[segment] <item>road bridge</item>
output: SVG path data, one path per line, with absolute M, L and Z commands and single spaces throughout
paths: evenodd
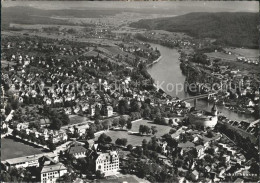
M 210 92 L 212 93 L 198 95 L 185 98 L 186 99 L 182 99 L 182 101 L 186 101 L 190 100 L 199 99 L 210 97 L 218 93 L 216 92 Z

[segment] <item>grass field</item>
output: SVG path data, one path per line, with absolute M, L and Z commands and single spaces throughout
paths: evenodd
M 259 74 L 259 68 L 253 64 L 250 64 L 242 62 L 238 62 L 236 58 L 237 58 L 237 56 L 233 54 L 234 55 L 230 55 L 220 52 L 214 52 L 210 53 L 205 53 L 209 58 L 216 59 L 218 58 L 222 60 L 221 61 L 217 63 L 220 65 L 224 65 L 228 66 L 234 70 L 239 70 L 244 72 L 248 74 L 251 73 Z M 253 49 L 236 49 L 239 50 L 250 50 L 252 51 L 251 53 L 255 52 L 255 50 Z M 235 49 L 230 50 L 233 52 L 234 52 Z M 248 52 L 249 53 L 251 51 L 248 51 Z M 241 53 L 240 55 L 242 55 Z
M 252 73 L 257 74 L 259 75 L 260 71 L 259 73 L 259 67 L 253 64 L 248 64 L 243 62 L 231 61 L 225 61 L 227 60 L 223 61 L 223 60 L 219 62 L 220 65 L 224 65 L 228 66 L 233 70 L 239 70 L 243 72 L 244 74 L 248 74 Z
M 69 125 L 70 124 L 76 124 L 84 122 L 90 120 L 86 117 L 84 117 L 76 115 L 69 115 L 70 121 Z
M 237 57 L 234 55 L 229 55 L 225 53 L 221 52 L 213 52 L 209 53 L 206 53 L 204 54 L 211 58 L 217 59 L 220 58 L 218 59 L 223 59 L 233 61 L 234 60 L 235 61 Z
M 142 140 L 145 139 L 148 141 L 151 139 L 151 136 L 143 136 L 133 135 L 129 135 L 127 131 L 111 131 L 113 130 L 104 133 L 111 137 L 113 142 L 115 142 L 117 138 L 126 138 L 128 142 L 126 143 L 128 144 L 132 144 L 133 146 L 140 145 L 142 144 Z M 142 125 L 146 125 L 150 127 L 152 126 L 156 126 L 158 131 L 156 134 L 157 137 L 159 137 L 169 132 L 171 128 L 168 126 L 159 125 L 155 124 L 150 121 L 146 120 L 142 120 L 140 121 L 139 121 L 132 123 L 132 128 L 130 131 L 134 132 L 138 132 L 139 130 L 139 126 Z M 98 138 L 98 136 L 96 136 L 95 139 L 96 141 Z
M 19 157 L 28 156 L 36 154 L 40 154 L 44 152 L 47 152 L 47 150 L 43 149 L 43 148 L 25 144 L 21 141 L 15 139 L 9 138 L 2 138 L 1 141 L 1 161 L 3 161 L 7 159 L 15 158 Z
M 231 49 L 227 48 L 224 50 L 229 51 L 230 51 L 235 54 L 239 56 L 250 57 L 259 57 L 260 55 L 260 53 L 258 49 L 251 49 L 239 48 Z

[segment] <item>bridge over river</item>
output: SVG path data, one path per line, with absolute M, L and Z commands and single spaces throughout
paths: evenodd
M 199 99 L 208 98 L 216 94 L 217 94 L 217 92 L 213 92 L 211 93 L 198 95 L 194 96 L 190 96 L 186 98 L 182 99 L 182 101 L 196 100 Z

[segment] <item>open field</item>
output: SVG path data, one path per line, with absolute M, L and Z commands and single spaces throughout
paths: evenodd
M 240 56 L 238 55 L 233 55 L 235 54 L 229 55 L 225 53 L 219 52 L 213 52 L 211 53 L 205 53 L 209 58 L 214 59 L 221 59 L 221 61 L 217 63 L 221 64 L 219 65 L 224 65 L 228 66 L 234 70 L 238 70 L 243 71 L 247 73 L 252 73 L 259 74 L 259 70 L 258 66 L 255 65 L 237 61 L 237 56 Z M 252 51 L 251 53 L 255 52 L 253 50 L 255 49 L 240 49 L 243 50 L 250 50 Z M 232 49 L 231 53 L 232 51 L 236 49 Z M 251 51 L 248 51 L 248 52 L 249 53 Z M 238 49 L 236 50 L 241 50 L 239 49 Z
M 76 124 L 88 121 L 89 119 L 87 117 L 83 117 L 78 115 L 69 115 L 70 121 L 70 126 L 72 124 Z
M 209 53 L 205 53 L 205 56 L 206 54 L 209 58 L 218 59 L 222 59 L 231 61 L 235 61 L 237 57 L 234 55 L 229 55 L 225 53 L 221 52 L 213 52 Z
M 232 70 L 239 70 L 243 72 L 245 74 L 247 74 L 252 73 L 260 75 L 259 74 L 259 67 L 253 64 L 243 63 L 245 62 L 232 61 L 228 61 L 224 60 L 219 62 L 220 65 L 225 65 L 229 66 Z
M 123 174 L 117 174 L 116 176 L 112 176 L 105 178 L 107 179 L 97 180 L 97 182 L 104 183 L 112 183 L 110 182 L 117 183 L 125 182 L 138 183 L 140 182 L 145 183 L 149 183 L 149 181 L 144 179 L 142 179 L 136 176 L 137 175 Z
M 233 53 L 238 56 L 242 56 L 250 58 L 255 58 L 260 56 L 260 53 L 258 49 L 251 49 L 239 48 L 229 49 L 231 48 L 227 48 L 224 50 L 229 51 Z
M 2 138 L 1 141 L 1 147 L 2 145 L 1 152 L 1 161 L 2 161 L 13 158 L 28 156 L 43 153 L 48 151 L 44 149 L 43 148 L 25 144 L 21 141 L 11 138 Z
M 126 138 L 128 142 L 127 144 L 131 144 L 134 146 L 141 145 L 144 138 L 145 139 L 148 141 L 151 139 L 151 136 L 143 136 L 133 135 L 129 135 L 127 131 L 111 131 L 113 130 L 104 133 L 111 137 L 113 142 L 114 142 L 118 139 L 116 138 Z M 159 125 L 155 124 L 150 121 L 146 120 L 142 120 L 140 121 L 139 121 L 132 123 L 132 128 L 130 131 L 134 132 L 138 132 L 139 130 L 139 126 L 142 125 L 146 125 L 150 127 L 152 126 L 156 126 L 158 131 L 155 135 L 158 137 L 159 137 L 169 132 L 171 128 L 169 126 Z M 98 136 L 96 136 L 95 139 L 96 141 L 98 138 Z

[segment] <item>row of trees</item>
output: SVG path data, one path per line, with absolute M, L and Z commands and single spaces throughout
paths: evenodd
M 178 181 L 177 177 L 173 174 L 168 174 L 168 171 L 166 167 L 165 166 L 161 166 L 156 163 L 153 162 L 149 163 L 138 160 L 136 160 L 132 158 L 130 158 L 125 164 L 123 171 L 123 173 L 130 174 L 134 174 L 141 178 L 146 178 L 148 181 L 153 182 L 166 182 L 170 183 L 174 182 L 178 182 Z
M 151 129 L 149 126 L 145 125 L 140 125 L 139 128 L 139 133 L 143 135 L 143 134 L 147 134 L 147 135 L 151 133 L 154 135 L 156 135 L 154 134 L 158 132 L 158 131 L 156 127 L 157 126 L 151 126 Z
M 12 133 L 14 137 L 15 136 L 19 136 L 22 139 L 27 140 L 33 143 L 39 144 L 45 146 L 46 144 L 48 148 L 53 151 L 54 150 L 56 149 L 56 145 L 55 144 L 50 141 L 52 140 L 45 140 L 45 137 L 43 136 L 39 136 L 37 139 L 34 133 L 31 133 L 27 134 L 25 130 L 20 130 L 20 131 L 16 129 L 14 129 Z M 63 142 L 58 142 L 61 143 Z
M 12 167 L 6 171 L 1 170 L 1 182 L 32 182 L 32 176 L 30 172 L 31 171 L 29 171 L 25 169 L 20 168 L 18 169 L 14 167 Z
M 150 134 L 151 132 L 151 131 L 150 127 L 149 127 L 145 125 L 140 125 L 139 128 L 139 133 L 143 135 L 145 133 L 146 134 Z
M 119 138 L 115 141 L 115 145 L 116 144 L 120 146 L 126 146 L 127 142 L 127 139 L 125 138 Z

